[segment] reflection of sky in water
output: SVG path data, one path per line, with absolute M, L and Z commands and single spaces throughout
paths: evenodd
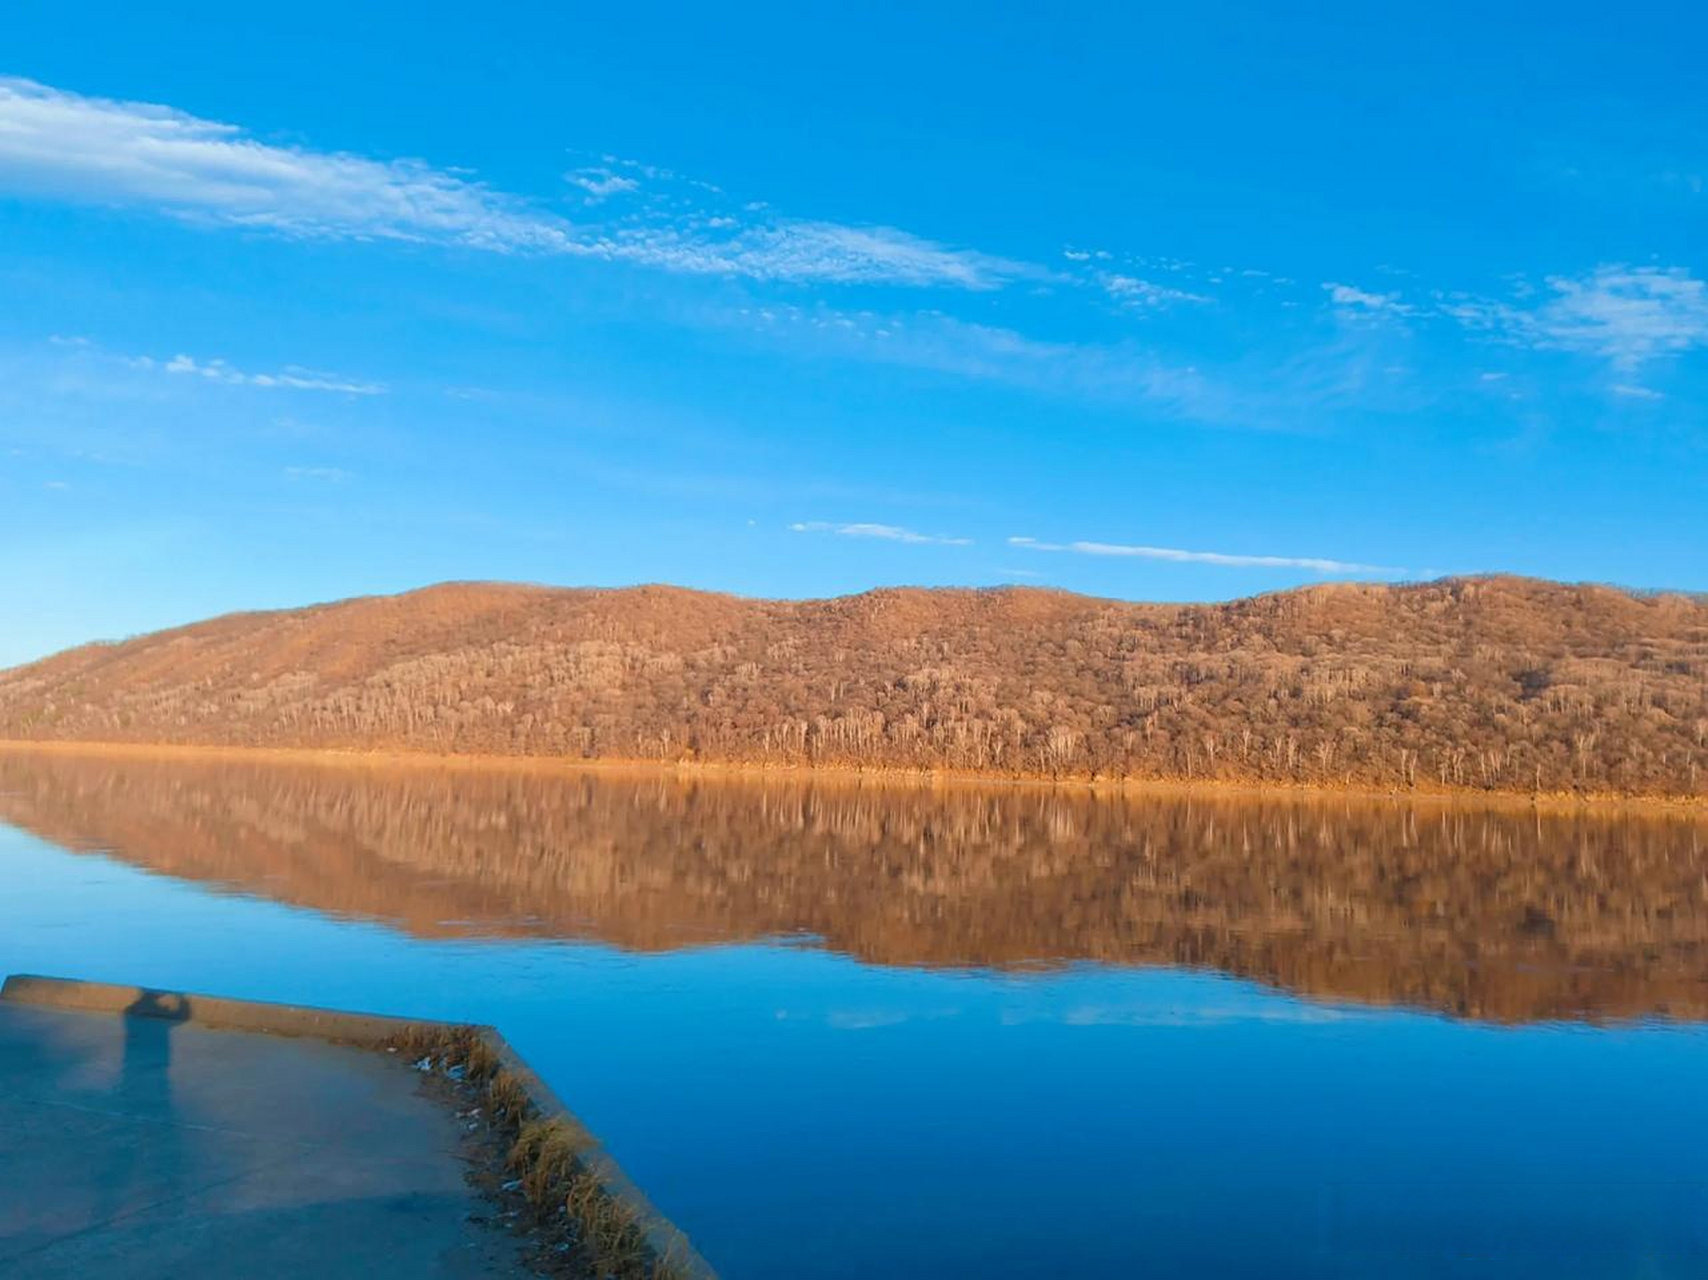
M 106 858 L 75 856 L 1 827 L 0 968 L 498 1024 L 562 1091 L 656 1200 L 730 1277 L 1087 1275 L 1699 1277 L 1708 1273 L 1708 1035 L 1698 1027 L 1486 1027 L 1433 1016 L 1306 1002 L 1212 974 L 1078 965 L 1052 973 L 1009 974 L 874 967 L 800 945 L 738 946 L 640 956 L 582 942 L 432 941 L 148 875 Z

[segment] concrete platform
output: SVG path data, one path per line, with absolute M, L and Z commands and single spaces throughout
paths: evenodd
M 512 1233 L 482 1220 L 492 1210 L 465 1180 L 462 1125 L 450 1108 L 422 1093 L 420 1075 L 394 1055 L 318 1040 L 224 1030 L 158 1016 L 124 1016 L 0 1003 L 0 1275 L 12 1280 L 188 1280 L 195 1277 L 308 1278 L 312 1280 L 417 1280 L 528 1276 Z

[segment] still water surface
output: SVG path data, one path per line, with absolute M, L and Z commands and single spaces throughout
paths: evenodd
M 1708 829 L 1682 819 L 1553 817 L 1394 805 L 1113 798 L 1013 789 L 919 790 L 792 782 L 680 782 L 661 777 L 0 756 L 0 968 L 498 1024 L 730 1280 L 800 1277 L 1250 1276 L 1255 1277 L 1704 1277 L 1708 1269 Z

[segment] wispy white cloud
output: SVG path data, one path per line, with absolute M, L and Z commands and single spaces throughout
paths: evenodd
M 712 254 L 713 260 L 725 259 L 743 274 L 759 277 L 916 285 L 946 284 L 985 291 L 1036 272 L 1021 264 L 972 251 L 953 249 L 892 228 L 848 226 L 826 222 L 785 222 L 750 230 Z
M 292 480 L 300 480 L 315 481 L 332 484 L 345 484 L 354 478 L 353 473 L 340 468 L 320 466 L 289 466 L 284 469 L 285 476 Z
M 1623 383 L 1615 383 L 1610 385 L 1609 390 L 1615 395 L 1626 398 L 1654 401 L 1659 401 L 1665 398 L 1664 394 L 1651 388 L 1635 384 Z
M 0 76 L 0 192 L 149 211 L 195 224 L 306 238 L 414 242 L 476 251 L 600 260 L 680 274 L 791 284 L 877 285 L 986 291 L 1021 282 L 1077 285 L 1088 299 L 1106 296 L 1140 314 L 1217 299 L 1219 311 L 1269 290 L 1269 306 L 1290 307 L 1309 297 L 1347 322 L 1336 327 L 1352 343 L 1406 339 L 1414 325 L 1378 321 L 1450 316 L 1468 328 L 1528 348 L 1585 352 L 1626 373 L 1613 395 L 1644 380 L 1629 372 L 1658 357 L 1708 347 L 1708 289 L 1684 268 L 1603 266 L 1581 276 L 1554 276 L 1528 295 L 1519 288 L 1502 300 L 1377 291 L 1331 280 L 1283 299 L 1272 293 L 1292 280 L 1255 268 L 1204 269 L 1169 257 L 1142 258 L 1071 246 L 1050 269 L 941 242 L 891 227 L 784 217 L 761 202 L 732 200 L 709 184 L 614 156 L 591 156 L 565 178 L 586 203 L 562 198 L 556 207 L 495 189 L 461 173 L 409 159 L 386 159 L 263 141 L 241 128 L 162 106 L 86 96 Z M 1307 352 L 1322 369 L 1274 348 L 1203 371 L 1191 360 L 1131 341 L 1082 342 L 1035 338 L 1008 324 L 972 323 L 929 310 L 900 315 L 777 306 L 752 308 L 765 327 L 818 331 L 846 353 L 875 361 L 1004 383 L 1046 394 L 1152 410 L 1209 424 L 1291 429 L 1349 405 L 1389 407 L 1397 393 L 1365 374 L 1398 366 L 1388 353 Z M 160 370 L 224 383 L 371 396 L 383 386 L 300 369 L 258 374 L 182 356 Z M 1236 276 L 1265 282 L 1242 289 Z
M 1114 544 L 1090 541 L 1063 543 L 1047 542 L 1028 537 L 1011 537 L 1007 540 L 1010 546 L 1033 551 L 1103 557 L 1134 558 L 1164 562 L 1204 564 L 1240 568 L 1299 568 L 1326 574 L 1409 576 L 1409 571 L 1405 569 L 1314 557 L 1235 554 L 1138 545 Z
M 630 174 L 639 174 L 650 182 L 679 183 L 715 195 L 725 194 L 720 187 L 700 179 L 678 173 L 667 168 L 612 154 L 606 153 L 598 157 L 602 165 L 609 170 L 621 169 Z M 755 202 L 749 206 L 755 210 L 763 208 L 763 202 Z
M 1687 193 L 1692 196 L 1702 196 L 1708 189 L 1708 175 L 1698 172 L 1669 169 L 1658 175 L 1658 181 L 1664 186 Z
M 1108 273 L 1101 276 L 1101 284 L 1111 297 L 1125 306 L 1147 309 L 1159 309 L 1175 303 L 1206 303 L 1211 300 L 1206 296 L 1126 274 Z
M 530 201 L 412 159 L 386 160 L 261 142 L 234 125 L 207 120 L 165 106 L 81 96 L 20 79 L 0 77 L 0 189 L 105 206 L 142 207 L 197 224 L 249 229 L 308 238 L 409 241 L 504 253 L 552 254 L 628 262 L 665 271 L 745 276 L 758 279 L 993 289 L 1040 273 L 1028 265 L 931 241 L 896 229 L 777 217 L 750 204 L 739 218 L 677 213 L 666 219 L 605 226 L 577 224 Z M 638 187 L 637 180 L 609 169 L 578 175 L 588 194 L 602 196 Z
M 1368 291 L 1344 283 L 1325 282 L 1322 286 L 1335 308 L 1343 313 L 1374 315 L 1380 314 L 1399 315 L 1409 314 L 1412 309 L 1397 293 L 1379 293 Z
M 1708 288 L 1682 267 L 1637 267 L 1604 264 L 1581 278 L 1549 276 L 1546 293 L 1521 297 L 1510 302 L 1456 296 L 1443 302 L 1443 311 L 1469 328 L 1530 348 L 1588 353 L 1608 360 L 1615 368 L 1632 369 L 1658 357 L 1708 347 Z
M 383 384 L 348 380 L 338 376 L 292 366 L 278 373 L 252 373 L 241 370 L 220 359 L 200 361 L 183 353 L 166 360 L 145 356 L 120 357 L 123 363 L 134 369 L 197 378 L 225 385 L 326 392 L 363 396 L 383 395 L 387 389 Z
M 1173 364 L 1135 343 L 1092 344 L 1042 340 L 1005 327 L 967 322 L 935 311 L 904 315 L 787 305 L 748 307 L 729 314 L 728 320 L 767 334 L 811 335 L 824 350 L 854 358 L 1022 388 L 1045 395 L 1121 405 L 1140 405 L 1204 423 L 1264 427 L 1264 412 L 1246 404 L 1192 366 Z
M 567 227 L 487 188 L 414 161 L 378 161 L 345 153 L 325 153 L 261 143 L 232 125 L 205 120 L 163 106 L 86 97 L 18 79 L 0 77 L 0 178 L 8 189 L 109 205 L 144 204 L 189 220 L 318 237 L 382 238 L 462 244 L 500 250 L 553 248 L 566 241 Z
M 588 203 L 597 203 L 613 196 L 636 191 L 640 184 L 636 179 L 614 173 L 604 168 L 586 168 L 566 175 L 566 180 L 586 193 Z
M 1555 277 L 1548 282 L 1557 295 L 1534 314 L 1535 330 L 1547 341 L 1565 348 L 1594 351 L 1621 367 L 1633 367 L 1657 355 L 1708 345 L 1708 294 L 1703 283 L 1681 268 L 1662 269 L 1603 266 L 1582 281 Z
M 917 545 L 967 546 L 973 544 L 969 538 L 923 534 L 903 527 L 878 523 L 840 523 L 821 521 L 794 522 L 789 526 L 792 531 L 800 533 L 825 533 L 847 537 L 875 539 Z
M 807 283 L 895 285 L 919 287 L 950 286 L 976 291 L 996 290 L 1011 281 L 1037 274 L 1030 266 L 971 251 L 952 248 L 888 227 L 857 227 L 827 222 L 780 220 L 750 225 L 733 218 L 699 216 L 669 224 L 647 224 L 588 230 L 565 252 L 693 275 L 738 276 L 756 280 Z

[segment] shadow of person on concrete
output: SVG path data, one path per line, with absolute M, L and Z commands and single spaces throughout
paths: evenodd
M 113 1222 L 146 1208 L 176 1199 L 186 1188 L 184 1133 L 172 1081 L 172 1033 L 191 1015 L 190 1000 L 180 995 L 144 990 L 124 1011 L 122 1057 L 113 1092 L 114 1108 L 130 1122 L 116 1136 L 109 1162 L 96 1162 L 99 1184 L 92 1225 Z
M 78 1135 L 61 1120 L 76 1113 L 46 1104 L 57 1098 L 83 1098 L 77 1084 L 107 1062 L 91 1063 L 94 1052 L 88 1044 L 35 1021 L 35 1010 L 0 1006 L 0 1083 L 6 1091 L 0 1101 L 0 1275 L 11 1279 L 13 1255 L 37 1246 L 41 1241 L 85 1225 L 92 1211 L 93 1184 L 74 1183 L 57 1197 L 43 1195 L 41 1176 L 29 1176 L 38 1159 L 51 1163 Z

